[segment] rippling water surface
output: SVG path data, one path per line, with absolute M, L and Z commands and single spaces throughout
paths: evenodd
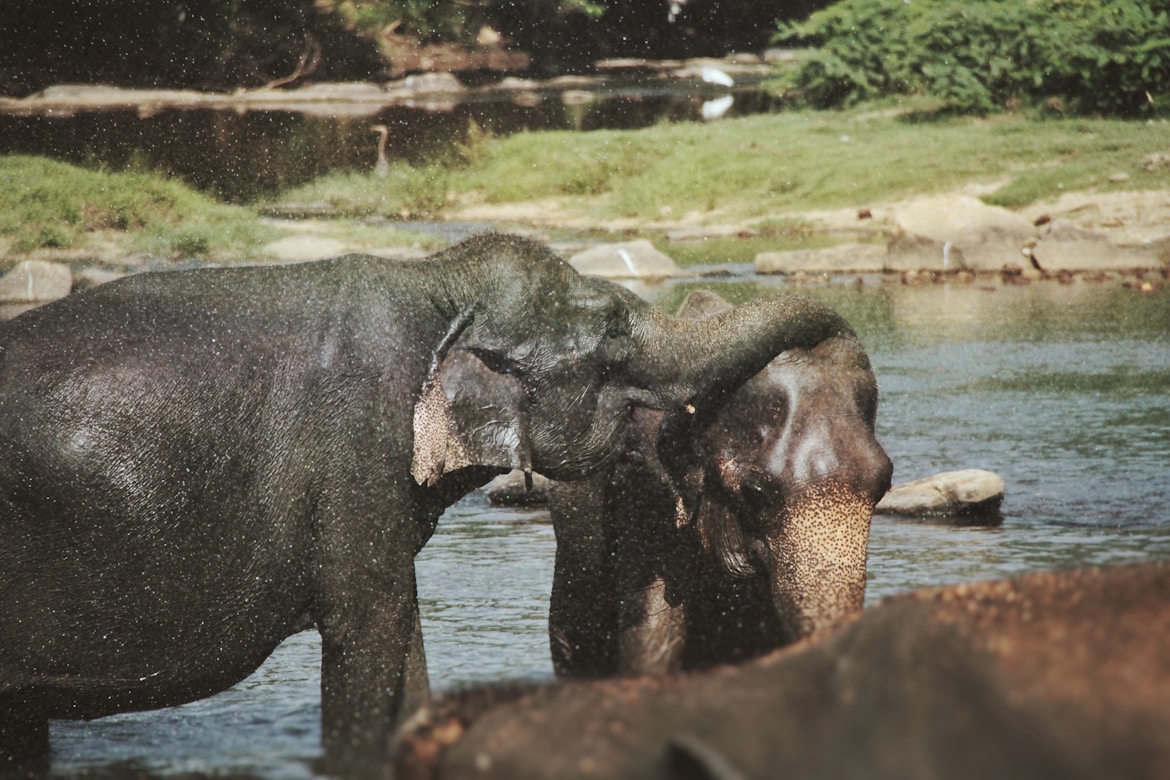
M 1030 570 L 1170 557 L 1170 517 L 1166 469 L 1170 448 L 1170 295 L 1140 295 L 1111 285 L 1041 285 L 990 290 L 975 286 L 908 288 L 891 285 L 811 289 L 849 317 L 869 350 L 883 391 L 878 434 L 896 465 L 895 482 L 954 468 L 987 468 L 1003 476 L 1008 486 L 1002 528 L 969 528 L 876 517 L 871 537 L 868 600 L 927 585 L 1015 575 Z M 255 674 L 231 690 L 184 707 L 112 717 L 89 723 L 53 723 L 55 774 L 245 774 L 268 778 L 309 778 L 319 749 L 319 642 L 309 631 L 288 639 Z M 555 547 L 552 531 L 542 510 L 499 510 L 474 493 L 449 511 L 418 560 L 419 589 L 432 686 L 438 688 L 505 677 L 549 677 L 552 672 L 544 629 Z M 781 283 L 755 280 L 708 283 L 734 300 L 757 295 Z M 678 304 L 687 285 L 638 290 L 668 307 Z

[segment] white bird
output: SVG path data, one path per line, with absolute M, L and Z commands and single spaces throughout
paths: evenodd
M 701 71 L 701 78 L 704 82 L 725 87 L 733 87 L 735 84 L 734 80 L 725 72 L 715 67 L 704 67 Z
M 386 153 L 386 147 L 389 131 L 387 126 L 379 124 L 371 127 L 372 131 L 380 134 L 378 145 L 378 155 L 376 164 L 374 170 L 375 175 L 381 178 L 387 177 L 389 173 L 389 165 Z

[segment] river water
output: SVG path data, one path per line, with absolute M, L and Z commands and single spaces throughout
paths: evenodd
M 1167 460 L 1170 455 L 1170 293 L 1143 295 L 1112 284 L 950 285 L 915 288 L 869 280 L 869 284 L 816 287 L 800 291 L 824 299 L 851 320 L 871 355 L 880 384 L 879 436 L 895 464 L 895 482 L 958 468 L 986 468 L 1001 474 L 1007 483 L 1003 525 L 995 528 L 962 527 L 877 517 L 871 534 L 868 601 L 922 586 L 1015 575 L 1030 570 L 1170 558 Z M 225 693 L 181 707 L 80 723 L 53 723 L 55 776 L 229 775 L 274 778 L 310 778 L 319 749 L 319 638 L 308 631 L 287 640 L 254 675 Z M 472 494 L 450 510 L 418 560 L 419 591 L 432 685 L 437 689 L 507 677 L 546 678 L 552 675 L 545 625 L 555 542 L 544 511 L 492 508 L 481 494 Z M 708 286 L 737 301 L 785 287 L 783 279 L 746 278 L 640 287 L 638 291 L 670 310 L 694 286 Z

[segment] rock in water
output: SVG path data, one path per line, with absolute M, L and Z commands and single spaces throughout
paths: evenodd
M 1004 496 L 1005 486 L 1003 479 L 992 472 L 978 469 L 970 469 L 942 473 L 892 487 L 875 508 L 875 514 L 890 514 L 917 517 L 954 518 L 989 524 L 997 524 L 1002 521 L 1000 507 Z
M 22 262 L 11 271 L 0 278 L 0 302 L 9 303 L 44 303 L 68 296 L 72 288 L 72 275 L 68 267 L 58 263 L 35 260 L 27 260 Z
M 582 274 L 607 278 L 667 278 L 683 275 L 671 258 L 659 251 L 648 241 L 643 240 L 602 245 L 585 250 L 571 257 L 568 262 Z
M 894 271 L 910 270 L 998 272 L 1005 266 L 1026 261 L 1025 252 L 1038 231 L 1027 218 L 1001 208 L 990 206 L 973 197 L 949 195 L 916 200 L 897 210 L 894 215 L 895 229 L 889 243 L 888 269 Z

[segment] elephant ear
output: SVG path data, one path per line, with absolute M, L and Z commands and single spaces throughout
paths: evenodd
M 702 544 L 716 556 L 724 571 L 732 577 L 743 578 L 754 576 L 756 572 L 747 551 L 748 546 L 738 517 L 720 502 L 704 495 L 707 479 L 705 463 L 707 459 L 699 449 L 702 435 L 716 420 L 712 409 L 717 409 L 721 399 L 715 399 L 713 405 L 700 415 L 677 418 L 673 427 L 664 428 L 660 447 L 674 453 L 687 452 L 692 460 L 683 467 L 674 463 L 675 481 L 678 486 L 680 515 L 684 512 L 697 527 Z M 676 314 L 679 318 L 702 319 L 723 313 L 735 308 L 717 294 L 707 290 L 695 290 L 686 298 Z
M 724 503 L 714 497 L 717 492 L 708 486 L 722 483 L 718 475 L 708 474 L 712 459 L 701 445 L 704 432 L 714 424 L 716 415 L 709 409 L 705 412 L 677 415 L 664 422 L 659 434 L 657 448 L 675 503 L 676 522 L 680 526 L 693 524 L 704 548 L 713 554 L 727 574 L 736 578 L 748 578 L 758 573 L 748 554 L 748 545 L 738 518 Z
M 431 367 L 414 410 L 414 447 L 411 474 L 419 485 L 432 486 L 444 475 L 469 466 L 485 466 L 503 470 L 520 469 L 531 475 L 532 470 L 528 431 L 527 394 L 518 378 L 492 368 L 505 362 L 460 346 L 460 339 L 470 322 L 470 313 L 464 313 L 454 324 L 433 355 Z
M 706 502 L 700 511 L 698 519 L 699 534 L 705 547 L 713 552 L 725 573 L 735 578 L 748 578 L 756 575 L 758 571 L 752 562 L 748 552 L 748 546 L 738 517 L 725 506 L 711 502 Z

